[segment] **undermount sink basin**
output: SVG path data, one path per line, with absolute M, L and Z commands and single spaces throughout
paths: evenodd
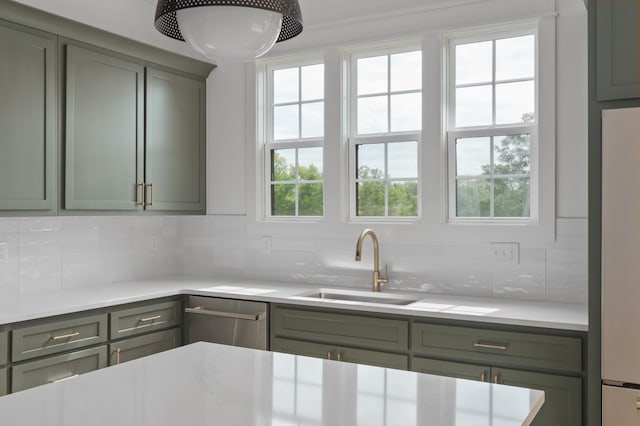
M 352 290 L 328 289 L 322 288 L 296 295 L 300 297 L 327 300 L 372 303 L 380 304 L 407 305 L 416 302 L 418 298 L 400 294 L 380 293 Z

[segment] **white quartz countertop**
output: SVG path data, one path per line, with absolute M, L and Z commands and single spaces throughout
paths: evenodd
M 528 425 L 544 403 L 544 393 L 536 390 L 305 357 L 208 343 L 197 343 L 89 373 L 67 380 L 26 390 L 0 398 L 0 409 L 3 424 L 15 426 L 105 426 L 109 425 L 132 426 L 218 425 L 230 426 L 297 425 L 335 426 L 488 425 Z
M 410 294 L 418 300 L 414 303 L 398 306 L 385 304 L 315 299 L 306 296 L 311 290 L 328 287 L 321 285 L 227 279 L 222 280 L 181 276 L 140 280 L 65 289 L 58 291 L 27 295 L 4 296 L 0 300 L 0 324 L 5 324 L 62 314 L 181 294 L 188 294 L 322 307 L 381 313 L 515 325 L 577 331 L 588 331 L 587 305 L 577 304 L 542 302 L 417 293 Z

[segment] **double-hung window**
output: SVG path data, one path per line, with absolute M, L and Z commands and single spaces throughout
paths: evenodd
M 323 217 L 324 200 L 323 167 L 324 115 L 324 64 L 316 62 L 303 65 L 275 67 L 269 67 L 267 71 L 267 126 L 265 150 L 266 191 L 267 217 Z
M 350 198 L 350 215 L 351 219 L 364 218 L 414 218 L 420 215 L 420 183 L 419 160 L 422 124 L 422 53 L 419 46 L 407 48 L 352 54 L 350 62 L 350 108 L 349 144 L 350 162 L 349 172 Z
M 448 40 L 448 130 L 447 135 L 449 198 L 449 220 L 454 221 L 531 222 L 537 219 L 538 182 L 537 177 L 537 66 L 536 31 L 534 27 L 471 37 L 458 37 Z

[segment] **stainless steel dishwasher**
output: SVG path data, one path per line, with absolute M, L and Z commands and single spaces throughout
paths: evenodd
M 185 310 L 187 327 L 186 343 L 201 341 L 225 344 L 237 346 L 268 350 L 268 308 L 266 303 L 249 301 L 197 296 L 189 296 Z

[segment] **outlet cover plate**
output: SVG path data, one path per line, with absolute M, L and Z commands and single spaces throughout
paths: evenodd
M 516 265 L 520 263 L 519 260 L 519 243 L 490 243 L 491 251 L 491 256 L 493 264 L 512 264 Z

